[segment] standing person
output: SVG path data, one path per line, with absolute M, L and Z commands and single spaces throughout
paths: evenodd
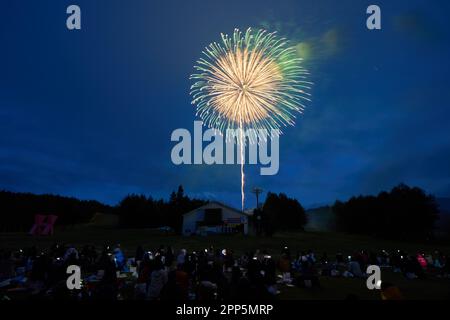
M 147 289 L 147 285 L 149 281 L 151 272 L 151 263 L 149 254 L 145 254 L 144 253 L 142 262 L 140 263 L 139 264 L 137 268 L 138 278 L 136 282 L 135 289 L 135 294 L 136 298 L 140 299 L 144 299 L 146 295 Z
M 135 256 L 135 260 L 136 264 L 140 263 L 143 260 L 145 252 L 144 251 L 143 247 L 140 245 L 139 245 L 136 250 Z
M 165 259 L 165 263 L 166 267 L 171 267 L 173 263 L 174 259 L 174 252 L 172 248 L 173 247 L 168 246 L 166 252 Z
M 147 296 L 150 300 L 154 300 L 158 299 L 161 291 L 165 284 L 167 283 L 168 279 L 167 273 L 164 266 L 162 262 L 159 258 L 159 255 L 155 262 L 155 268 L 152 272 L 150 276 L 150 283 L 148 287 Z
M 283 281 L 287 282 L 290 281 L 290 274 L 291 266 L 291 262 L 288 255 L 289 254 L 283 253 L 278 263 L 279 268 L 282 273 L 283 277 Z
M 186 249 L 181 249 L 177 257 L 177 265 L 184 264 L 186 259 L 186 255 L 187 253 Z
M 184 265 L 181 265 L 181 264 L 177 266 L 177 270 L 175 272 L 175 280 L 177 285 L 180 289 L 181 294 L 183 300 L 187 300 L 189 292 L 189 275 L 185 270 L 185 269 Z

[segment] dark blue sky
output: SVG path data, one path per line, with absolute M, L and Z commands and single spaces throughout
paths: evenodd
M 128 193 L 142 193 L 164 198 L 180 183 L 190 195 L 220 200 L 238 207 L 240 203 L 239 166 L 174 166 L 170 158 L 172 130 L 182 127 L 192 130 L 194 114 L 189 95 L 189 76 L 204 46 L 219 39 L 220 32 L 231 33 L 233 29 L 262 26 L 289 38 L 303 57 L 314 81 L 313 100 L 295 127 L 286 129 L 280 144 L 280 171 L 276 176 L 258 176 L 259 167 L 247 167 L 247 187 L 256 186 L 294 196 L 307 206 L 347 198 L 356 194 L 376 193 L 402 182 L 419 186 L 439 196 L 450 196 L 450 92 L 448 83 L 450 67 L 450 27 L 448 23 L 449 1 L 304 1 L 294 0 L 211 1 L 114 1 L 110 0 L 36 1 L 3 0 L 0 5 L 0 189 L 69 195 L 114 204 Z M 77 3 L 82 9 L 82 31 L 68 31 L 65 26 L 66 6 Z M 365 26 L 367 5 L 377 3 L 382 9 L 382 31 L 368 31 Z M 253 196 L 249 195 L 248 207 L 254 205 Z

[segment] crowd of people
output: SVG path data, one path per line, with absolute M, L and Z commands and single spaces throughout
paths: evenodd
M 119 244 L 113 247 L 105 246 L 100 250 L 91 245 L 78 248 L 72 245 L 55 244 L 43 252 L 34 247 L 13 251 L 0 250 L 0 298 L 8 300 L 24 298 L 93 300 L 102 299 L 113 300 L 120 299 L 222 301 L 233 300 L 247 300 L 264 301 L 276 299 L 284 286 L 295 286 L 311 290 L 321 287 L 321 278 L 328 277 L 367 278 L 366 269 L 368 265 L 377 265 L 402 274 L 409 279 L 432 277 L 450 277 L 450 262 L 445 255 L 437 251 L 431 254 L 419 253 L 412 255 L 400 250 L 388 253 L 384 250 L 377 252 L 359 251 L 347 256 L 341 253 L 329 257 L 326 252 L 318 255 L 311 250 L 293 253 L 290 248 L 284 247 L 274 258 L 264 249 L 237 255 L 230 249 L 220 249 L 209 247 L 199 251 L 175 250 L 168 245 L 149 250 L 139 246 L 133 255 L 126 255 Z M 79 290 L 69 290 L 67 286 L 67 267 L 71 265 L 79 266 L 82 273 Z M 381 298 L 386 299 L 403 299 L 402 295 L 397 287 L 387 282 L 381 282 Z

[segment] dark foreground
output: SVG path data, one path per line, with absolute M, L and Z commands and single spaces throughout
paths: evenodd
M 58 229 L 53 237 L 33 237 L 18 233 L 0 234 L 2 257 L 2 269 L 0 294 L 3 298 L 17 300 L 34 298 L 43 299 L 72 299 L 81 300 L 116 299 L 226 301 L 230 299 L 268 301 L 295 299 L 308 300 L 343 299 L 381 300 L 381 290 L 367 290 L 364 272 L 367 265 L 376 264 L 381 266 L 383 282 L 389 286 L 386 296 L 407 299 L 450 299 L 449 263 L 447 257 L 450 247 L 443 245 L 425 245 L 377 240 L 372 238 L 330 233 L 291 233 L 279 234 L 271 238 L 236 236 L 182 237 L 152 230 L 108 230 L 90 227 Z M 80 290 L 68 291 L 66 285 L 66 267 L 71 264 L 80 265 L 82 273 L 83 285 Z M 5 274 L 9 270 L 12 264 L 15 273 Z

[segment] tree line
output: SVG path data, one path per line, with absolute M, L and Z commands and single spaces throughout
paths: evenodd
M 272 236 L 275 232 L 280 231 L 299 230 L 303 231 L 307 221 L 307 216 L 303 207 L 297 199 L 289 198 L 286 194 L 282 193 L 277 194 L 272 192 L 268 192 L 262 208 L 257 208 L 255 211 L 251 221 L 258 235 Z
M 410 187 L 404 184 L 400 184 L 388 192 L 384 191 L 375 196 L 363 196 L 353 197 L 346 202 L 336 201 L 332 208 L 336 218 L 338 231 L 342 231 L 355 234 L 363 234 L 386 238 L 407 240 L 411 239 L 424 240 L 429 239 L 432 237 L 435 224 L 438 218 L 439 208 L 434 196 L 427 194 L 421 189 L 417 187 Z
M 186 213 L 207 203 L 207 201 L 188 197 L 184 193 L 184 188 L 180 185 L 177 190 L 172 192 L 168 201 L 161 199 L 156 200 L 149 196 L 131 194 L 124 198 L 114 210 L 119 216 L 119 223 L 120 227 L 127 228 L 152 227 L 159 227 L 166 226 L 170 227 L 177 233 L 181 232 L 183 216 Z
M 79 200 L 75 198 L 56 195 L 37 195 L 29 193 L 16 193 L 5 191 L 0 191 L 0 209 L 3 213 L 0 231 L 28 231 L 33 224 L 35 214 L 53 214 L 58 216 L 57 225 L 71 225 L 89 222 L 96 212 L 114 214 L 118 215 L 120 228 L 154 228 L 166 226 L 172 228 L 175 232 L 180 233 L 184 214 L 207 203 L 207 201 L 186 196 L 183 188 L 180 184 L 177 190 L 172 192 L 168 200 L 159 199 L 139 194 L 129 194 L 115 206 L 109 206 L 93 200 Z M 277 231 L 296 229 L 302 229 L 306 222 L 305 210 L 297 200 L 288 197 L 284 194 L 277 194 L 269 192 L 262 208 L 256 211 L 252 221 L 260 230 L 261 234 L 271 235 Z
M 183 214 L 205 204 L 207 201 L 190 198 L 184 194 L 183 186 L 179 186 L 177 190 L 172 192 L 168 201 L 161 199 L 154 199 L 150 196 L 132 194 L 127 196 L 116 206 L 106 205 L 94 200 L 81 200 L 74 198 L 48 194 L 38 195 L 30 193 L 17 193 L 6 191 L 0 191 L 0 213 L 1 211 L 0 231 L 28 231 L 33 226 L 35 214 L 51 215 L 50 214 L 58 216 L 57 225 L 71 225 L 87 223 L 92 219 L 95 213 L 116 214 L 119 218 L 119 226 L 125 228 L 155 227 L 168 226 L 178 232 L 181 230 Z
M 0 191 L 0 213 L 1 211 L 0 231 L 29 231 L 34 222 L 34 217 L 37 213 L 46 215 L 53 214 L 58 216 L 57 225 L 70 225 L 88 222 L 96 212 L 112 212 L 112 208 L 97 201 L 93 200 L 81 200 L 71 197 L 66 197 L 48 194 L 38 195 L 30 193 L 17 193 L 6 191 Z
M 192 199 L 185 195 L 182 186 L 179 186 L 177 192 L 172 192 L 168 202 L 141 195 L 130 195 L 123 199 L 116 209 L 119 216 L 119 220 L 120 226 L 125 228 L 170 226 L 176 233 L 181 233 L 182 223 L 184 214 L 201 206 L 207 203 L 207 201 L 196 199 Z M 290 198 L 283 194 L 277 194 L 269 192 L 261 210 L 256 210 L 255 214 L 250 223 L 259 229 L 259 234 L 272 235 L 275 231 L 292 230 L 298 230 L 303 228 L 307 221 L 305 211 L 299 202 L 295 199 Z
M 29 193 L 16 193 L 0 190 L 0 207 L 1 215 L 0 231 L 28 231 L 32 226 L 35 214 L 53 214 L 58 216 L 57 225 L 71 225 L 89 222 L 96 212 L 116 214 L 119 218 L 119 226 L 123 228 L 157 227 L 168 226 L 178 233 L 181 231 L 183 215 L 188 212 L 207 203 L 207 201 L 188 197 L 184 192 L 183 186 L 179 186 L 177 190 L 172 192 L 168 200 L 155 199 L 150 196 L 132 194 L 127 196 L 117 205 L 112 207 L 93 200 L 79 200 L 75 198 L 55 195 L 37 195 Z M 439 211 L 435 197 L 425 193 L 422 189 L 401 184 L 388 192 L 384 191 L 375 196 L 363 196 L 353 197 L 346 201 L 336 201 L 331 208 L 335 216 L 338 231 L 356 234 L 362 234 L 395 239 L 431 239 Z M 295 230 L 303 230 L 308 221 L 305 210 L 298 200 L 289 197 L 282 193 L 279 194 L 268 192 L 262 207 L 255 210 L 250 222 L 258 234 L 271 235 L 278 231 Z

